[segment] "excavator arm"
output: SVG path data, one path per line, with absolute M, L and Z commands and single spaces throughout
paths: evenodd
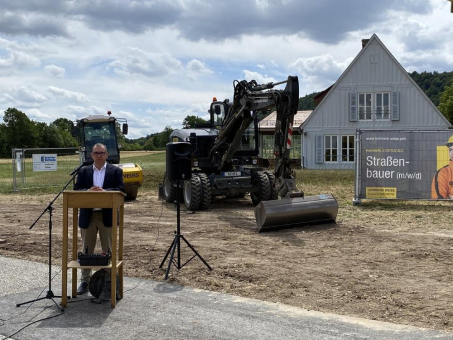
M 275 185 L 282 198 L 289 193 L 297 192 L 291 169 L 289 156 L 291 145 L 292 128 L 294 117 L 297 112 L 299 97 L 299 85 L 297 76 L 289 76 L 287 80 L 279 82 L 259 85 L 254 81 L 235 81 L 234 99 L 233 103 L 229 108 L 210 153 L 214 160 L 219 170 L 225 170 L 231 165 L 233 156 L 238 149 L 243 133 L 253 121 L 258 112 L 272 107 L 276 107 L 277 115 L 275 134 L 274 152 L 276 159 L 275 173 L 276 181 Z M 274 86 L 286 83 L 285 90 L 275 90 Z

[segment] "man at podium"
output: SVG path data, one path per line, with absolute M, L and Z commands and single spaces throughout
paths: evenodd
M 125 192 L 122 169 L 107 162 L 108 156 L 107 148 L 104 144 L 98 143 L 93 146 L 91 156 L 93 160 L 93 164 L 81 168 L 78 174 L 76 182 L 74 186 L 74 190 L 90 191 L 104 191 L 109 190 Z M 81 231 L 82 245 L 82 252 L 94 253 L 98 232 L 103 253 L 112 249 L 112 235 L 111 231 L 112 223 L 112 209 L 101 209 L 81 208 L 79 216 L 79 227 Z M 91 276 L 91 269 L 81 269 L 81 281 L 76 294 L 85 294 L 88 290 L 88 286 Z

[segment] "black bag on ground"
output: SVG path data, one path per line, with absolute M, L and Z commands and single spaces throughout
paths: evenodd
M 89 286 L 89 290 L 92 296 L 96 298 L 99 298 L 106 282 L 107 276 L 107 272 L 103 269 L 100 269 L 93 274 L 90 279 Z M 116 299 L 119 300 L 121 299 L 119 292 L 120 287 L 119 286 L 119 281 L 120 279 L 118 274 L 117 273 L 116 286 Z M 109 278 L 111 276 L 109 275 L 108 275 Z

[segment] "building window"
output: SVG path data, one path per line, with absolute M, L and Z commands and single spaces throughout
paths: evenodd
M 324 138 L 324 161 L 327 162 L 338 162 L 338 136 L 332 135 L 325 135 Z
M 355 146 L 355 136 L 351 135 L 343 135 L 342 137 L 341 135 L 342 145 L 342 149 L 341 158 L 342 162 L 354 162 Z
M 359 93 L 358 96 L 358 114 L 359 112 L 358 119 L 361 120 L 371 120 L 372 118 L 372 94 L 370 93 Z
M 383 92 L 381 93 L 376 93 L 376 120 L 389 120 L 390 118 L 390 108 L 389 101 L 390 93 L 388 92 Z

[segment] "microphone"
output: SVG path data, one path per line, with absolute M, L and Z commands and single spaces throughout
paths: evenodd
M 93 160 L 89 160 L 84 162 L 79 166 L 72 171 L 69 175 L 72 176 L 77 173 L 79 172 L 82 167 L 91 165 L 95 162 Z

